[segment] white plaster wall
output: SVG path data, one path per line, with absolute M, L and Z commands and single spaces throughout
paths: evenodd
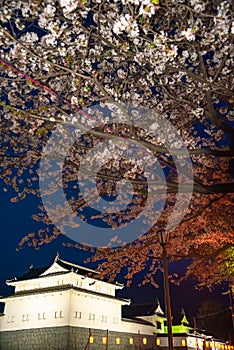
M 117 299 L 107 298 L 108 297 L 89 294 L 85 291 L 67 290 L 65 291 L 59 291 L 48 293 L 41 293 L 24 296 L 15 296 L 10 298 L 6 298 L 5 312 L 5 316 L 0 318 L 0 330 L 2 331 L 46 327 L 62 326 L 67 325 L 85 327 L 93 329 L 108 329 L 114 331 L 136 333 L 140 330 L 142 334 L 153 334 L 153 327 L 135 324 L 131 322 L 125 322 L 121 320 L 121 305 L 128 302 Z M 74 318 L 76 311 L 81 313 L 81 318 Z M 38 319 L 38 314 L 40 314 L 41 319 Z M 90 320 L 89 316 L 95 315 Z M 55 312 L 57 312 L 57 318 L 55 318 Z
M 6 315 L 0 318 L 0 331 L 23 329 L 58 326 L 67 325 L 69 317 L 69 303 L 70 295 L 69 291 L 60 291 L 62 292 L 57 292 L 24 296 L 15 296 L 11 298 L 7 298 L 4 313 Z M 44 312 L 45 319 L 38 320 L 38 314 L 40 313 L 42 318 Z M 55 318 L 55 312 L 58 312 L 58 318 Z M 62 314 L 60 316 L 59 314 L 61 310 Z M 28 315 L 28 319 L 24 315 Z M 24 316 L 25 320 L 22 320 Z
M 92 295 L 84 292 L 74 291 L 71 291 L 70 322 L 71 326 L 80 326 L 89 328 L 104 329 L 116 330 L 116 328 L 120 327 L 121 317 L 121 305 L 127 303 L 121 301 L 117 299 L 108 298 L 104 296 Z M 81 312 L 81 317 L 75 318 L 75 312 Z M 89 314 L 94 315 L 94 319 L 89 320 Z
M 160 338 L 160 346 L 163 347 L 167 347 L 168 345 L 168 341 L 167 337 L 164 337 Z
M 154 333 L 154 327 L 150 326 L 142 325 L 143 324 L 138 324 L 131 322 L 122 321 L 120 331 L 122 332 L 133 333 L 137 334 L 140 329 L 140 334 L 153 335 Z
M 203 345 L 204 340 L 202 337 L 188 336 L 187 339 L 187 344 L 189 348 L 199 349 L 201 350 L 204 348 Z M 224 342 L 206 340 L 206 348 L 209 349 L 224 350 L 228 350 L 228 348 L 225 349 L 225 347 Z
M 104 296 L 90 295 L 87 293 L 72 290 L 71 293 L 70 322 L 68 323 L 73 326 L 79 326 L 96 329 L 105 329 L 122 332 L 138 333 L 138 330 L 145 334 L 152 334 L 152 327 L 143 325 L 137 325 L 132 322 L 126 322 L 121 320 L 121 306 L 125 304 L 129 304 L 129 302 L 124 301 L 117 299 L 107 298 Z M 74 316 L 76 311 L 81 313 L 81 318 L 75 318 Z M 94 319 L 89 320 L 89 314 L 96 315 Z
M 202 338 L 198 336 L 198 337 L 187 335 L 179 336 L 179 335 L 173 337 L 173 342 L 175 347 L 185 347 L 185 345 L 182 345 L 182 340 L 185 340 L 186 344 L 186 346 L 190 349 L 196 349 L 202 350 L 203 348 L 203 338 Z M 221 342 L 209 342 L 209 343 L 206 348 L 212 350 L 229 350 L 224 348 L 223 347 L 223 343 Z M 160 346 L 165 347 L 167 347 L 168 341 L 167 337 L 161 337 L 161 339 L 159 334 L 160 342 Z
M 183 346 L 182 344 L 182 340 L 186 342 L 187 344 L 187 341 L 186 336 L 182 336 L 180 337 L 174 337 L 173 339 L 173 343 L 175 347 L 179 347 Z
M 175 347 L 180 347 L 184 346 L 182 344 L 182 339 L 186 341 L 187 341 L 187 336 L 174 336 L 173 339 L 173 343 Z M 158 338 L 160 338 L 160 345 L 162 347 L 168 347 L 168 340 L 167 336 L 161 337 L 160 336 L 160 334 L 158 334 Z
M 119 288 L 113 284 L 108 283 L 103 281 L 99 281 L 89 277 L 85 277 L 78 274 L 74 272 L 70 272 L 68 273 L 62 273 L 58 275 L 52 276 L 48 276 L 44 275 L 41 277 L 34 279 L 27 280 L 23 281 L 16 281 L 8 282 L 8 284 L 15 287 L 15 292 L 19 292 L 36 289 L 41 288 L 46 288 L 61 285 L 71 284 L 77 287 L 86 289 L 109 295 L 115 296 L 115 290 Z

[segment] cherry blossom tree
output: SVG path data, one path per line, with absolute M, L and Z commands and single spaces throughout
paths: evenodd
M 103 273 L 107 273 L 114 277 L 124 266 L 128 266 L 127 277 L 130 281 L 135 274 L 150 265 L 149 273 L 145 277 L 145 282 L 155 283 L 154 276 L 160 265 L 161 249 L 158 238 L 158 232 L 165 230 L 172 215 L 178 193 L 182 193 L 178 207 L 183 207 L 183 200 L 189 199 L 186 213 L 174 213 L 176 224 L 169 229 L 167 250 L 171 260 L 194 258 L 185 275 L 198 275 L 199 283 L 209 285 L 230 279 L 233 275 L 233 187 L 234 146 L 232 76 L 232 1 L 210 0 L 139 0 L 92 1 L 63 0 L 55 1 L 33 0 L 29 2 L 6 1 L 2 2 L 0 35 L 2 56 L 1 63 L 1 86 L 2 90 L 1 107 L 3 111 L 1 122 L 2 145 L 1 152 L 1 177 L 5 183 L 4 192 L 11 188 L 16 192 L 12 202 L 24 199 L 28 194 L 42 196 L 38 184 L 39 162 L 43 158 L 44 150 L 49 141 L 59 172 L 47 161 L 44 165 L 43 180 L 49 183 L 43 195 L 55 194 L 61 186 L 60 176 L 62 172 L 62 185 L 73 214 L 67 212 L 60 202 L 52 207 L 54 222 L 42 206 L 34 218 L 48 225 L 48 229 L 29 234 L 20 241 L 19 248 L 28 242 L 37 248 L 57 237 L 67 225 L 79 231 L 75 218 L 78 211 L 81 218 L 87 221 L 85 208 L 102 197 L 117 198 L 117 183 L 125 180 L 131 183 L 131 205 L 122 211 L 120 206 L 129 200 L 124 190 L 119 197 L 119 209 L 114 208 L 108 216 L 100 211 L 92 212 L 91 220 L 101 220 L 109 227 L 113 228 L 125 226 L 139 216 L 149 200 L 143 215 L 149 229 L 131 243 L 126 244 L 116 236 L 111 239 L 121 246 L 96 249 L 96 260 L 106 258 L 102 264 Z M 100 167 L 97 172 L 87 166 L 93 162 L 94 154 L 89 151 L 107 140 L 109 148 L 102 149 L 108 162 L 102 163 L 103 154 L 98 153 Z M 87 175 L 92 175 L 98 191 L 86 190 L 86 200 L 76 191 Z M 193 171 L 192 178 L 184 165 L 182 176 L 178 176 L 177 162 L 185 164 L 188 153 Z M 134 161 L 131 146 L 136 144 L 148 151 L 145 156 Z M 156 172 L 147 183 L 147 178 L 154 165 L 155 158 L 159 161 L 163 173 Z M 69 147 L 69 153 L 64 157 L 64 143 L 75 137 L 76 133 L 80 136 Z M 77 177 L 84 157 L 86 166 L 77 185 Z M 53 225 L 57 217 L 62 224 L 59 228 Z M 56 132 L 57 138 L 53 148 L 51 138 Z M 151 111 L 145 117 L 144 110 Z M 166 197 L 165 204 L 158 206 Z M 110 210 L 113 204 L 107 201 Z
M 201 305 L 198 311 L 196 318 L 196 325 L 198 329 L 203 329 L 209 334 L 219 338 L 220 339 L 227 339 L 231 340 L 233 331 L 231 317 L 230 308 L 226 308 L 221 302 L 215 302 L 211 300 L 205 300 Z

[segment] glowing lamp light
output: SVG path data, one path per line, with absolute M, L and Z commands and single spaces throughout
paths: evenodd
M 199 340 L 199 347 L 203 347 L 203 340 Z
M 146 345 L 147 343 L 147 338 L 143 338 L 143 344 Z
M 105 344 L 107 344 L 107 337 L 104 336 L 102 339 L 102 343 Z
M 186 346 L 186 341 L 187 340 L 183 339 L 181 341 L 182 346 Z
M 94 338 L 95 337 L 91 336 L 89 338 L 89 344 L 93 344 L 94 342 Z
M 156 345 L 159 346 L 160 346 L 161 342 L 159 338 L 157 338 L 156 341 Z
M 132 345 L 134 344 L 134 339 L 131 337 L 129 340 L 129 344 Z
M 118 338 L 120 337 L 116 338 L 116 344 L 119 345 L 120 343 L 120 338 Z

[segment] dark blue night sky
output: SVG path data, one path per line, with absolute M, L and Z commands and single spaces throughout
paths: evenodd
M 91 254 L 86 251 L 79 250 L 75 248 L 67 248 L 62 244 L 72 242 L 65 236 L 60 236 L 55 240 L 48 244 L 44 244 L 38 251 L 34 247 L 25 245 L 19 252 L 16 249 L 19 242 L 28 232 L 35 232 L 42 227 L 42 224 L 33 220 L 31 215 L 37 211 L 38 200 L 32 196 L 20 202 L 16 203 L 10 203 L 11 192 L 3 192 L 3 183 L 0 181 L 0 189 L 1 193 L 0 208 L 1 215 L 0 226 L 0 233 L 1 231 L 0 242 L 1 251 L 0 258 L 0 295 L 11 293 L 12 289 L 5 284 L 5 280 L 17 276 L 26 272 L 31 264 L 37 267 L 46 266 L 51 264 L 57 252 L 59 252 L 61 258 L 79 264 L 84 264 L 84 260 Z M 178 313 L 182 307 L 183 307 L 191 320 L 202 302 L 208 299 L 220 300 L 223 304 L 228 307 L 228 296 L 224 296 L 220 293 L 225 289 L 217 288 L 211 294 L 207 289 L 200 291 L 195 290 L 193 281 L 189 281 L 179 286 L 171 285 L 172 310 L 174 314 Z M 158 297 L 163 305 L 163 283 L 162 274 L 159 272 L 156 279 L 160 286 L 157 290 L 149 284 L 143 287 L 138 287 L 141 277 L 140 275 L 133 283 L 132 287 L 126 288 L 119 292 L 121 296 L 132 299 L 135 303 L 151 301 Z M 184 261 L 179 263 L 174 263 L 171 267 L 171 271 L 183 272 L 185 265 Z M 124 282 L 123 278 L 119 276 L 120 282 Z M 94 264 L 88 265 L 95 268 Z

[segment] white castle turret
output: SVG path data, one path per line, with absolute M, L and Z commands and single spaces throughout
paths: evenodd
M 151 341 L 155 344 L 155 335 L 157 331 L 157 324 L 155 320 L 155 312 L 157 304 L 150 315 L 137 317 L 136 313 L 131 315 L 131 309 L 122 308 L 130 304 L 130 300 L 116 297 L 116 290 L 124 287 L 118 283 L 111 283 L 106 279 L 100 280 L 100 272 L 62 260 L 58 254 L 50 266 L 39 268 L 30 267 L 29 271 L 20 277 L 7 280 L 7 285 L 15 287 L 14 294 L 1 298 L 0 301 L 5 303 L 4 313 L 0 319 L 0 327 L 1 339 L 4 339 L 4 334 L 17 336 L 19 332 L 27 334 L 27 340 L 33 332 L 40 330 L 40 334 L 49 342 L 50 331 L 57 333 L 63 329 L 69 333 L 71 329 L 83 334 L 79 342 L 84 345 L 92 332 L 91 341 L 97 340 L 105 342 L 106 333 L 108 332 L 108 341 L 113 343 L 109 349 L 113 350 L 115 345 L 121 350 L 120 344 L 125 345 L 131 342 L 138 342 L 139 335 L 144 338 L 145 345 Z M 163 313 L 159 316 L 160 320 L 165 319 Z M 26 350 L 30 347 L 24 347 L 18 347 Z M 9 349 L 4 347 L 3 342 L 1 349 Z M 55 349 L 60 349 L 59 343 Z M 37 349 L 43 350 L 43 346 Z M 143 340 L 140 340 L 143 346 Z
M 120 283 L 109 282 L 107 278 L 101 279 L 100 272 L 60 259 L 58 253 L 52 264 L 46 267 L 36 268 L 31 265 L 28 272 L 22 276 L 7 280 L 7 284 L 15 288 L 14 294 L 0 298 L 0 302 L 5 303 L 4 311 L 0 318 L 0 350 L 7 350 L 150 350 L 161 349 L 165 350 L 168 348 L 166 318 L 157 299 L 153 303 L 136 305 L 130 304 L 130 300 L 117 297 L 116 290 L 124 287 Z M 232 347 L 213 339 L 209 341 L 190 327 L 183 311 L 181 321 L 173 326 L 174 347 L 179 350 L 183 347 L 190 350 L 212 350 L 234 350 Z

